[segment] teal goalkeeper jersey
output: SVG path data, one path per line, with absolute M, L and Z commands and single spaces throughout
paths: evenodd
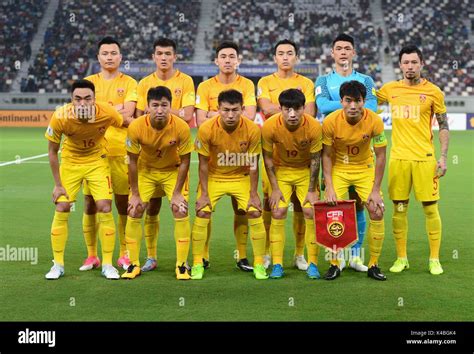
M 367 92 L 366 101 L 364 107 L 373 111 L 376 112 L 377 108 L 377 100 L 375 86 L 373 79 L 369 76 L 365 75 L 353 70 L 352 74 L 346 77 L 340 75 L 333 70 L 330 74 L 319 76 L 315 83 L 315 94 L 318 111 L 325 115 L 327 115 L 337 110 L 342 108 L 342 104 L 340 102 L 340 97 L 339 93 L 340 87 L 344 82 L 355 80 L 363 84 L 366 88 Z

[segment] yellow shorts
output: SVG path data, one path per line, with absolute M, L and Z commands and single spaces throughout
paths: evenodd
M 112 184 L 113 193 L 119 195 L 129 195 L 128 162 L 128 156 L 109 156 L 107 159 L 109 164 Z M 83 187 L 83 195 L 91 195 L 87 182 L 84 182 Z
M 281 201 L 280 200 L 278 208 L 287 208 L 290 201 L 293 193 L 296 192 L 296 195 L 301 204 L 305 208 L 309 208 L 313 206 L 307 202 L 303 205 L 303 202 L 307 195 L 309 186 L 310 178 L 310 169 L 308 168 L 294 169 L 296 168 L 287 168 L 281 167 L 276 169 L 276 176 L 279 188 L 283 195 L 285 202 Z
M 340 171 L 333 169 L 332 174 L 332 179 L 334 190 L 336 194 L 338 200 L 346 199 L 346 195 L 348 194 L 348 190 L 350 186 L 354 187 L 362 202 L 366 202 L 373 188 L 374 181 L 375 175 L 375 169 L 373 168 L 360 171 Z
M 264 194 L 269 195 L 271 194 L 271 185 L 267 174 L 263 160 L 262 158 L 262 165 L 260 171 L 260 172 L 262 179 L 262 190 Z
M 166 195 L 170 201 L 176 185 L 178 174 L 178 170 L 170 171 L 161 171 L 154 169 L 138 169 L 138 184 L 141 200 L 146 203 L 150 201 L 150 199 L 160 197 Z M 183 186 L 182 194 L 187 201 L 189 197 L 189 179 L 187 178 Z
M 74 202 L 83 182 L 87 182 L 90 194 L 93 196 L 94 200 L 112 200 L 112 189 L 110 171 L 106 157 L 102 159 L 92 164 L 79 164 L 61 163 L 60 168 L 60 175 L 63 186 L 69 196 L 69 201 L 66 197 L 62 196 L 58 198 L 58 202 Z
M 212 210 L 207 206 L 201 210 L 203 211 L 210 212 L 214 212 L 217 203 L 225 194 L 235 198 L 238 204 L 238 209 L 246 211 L 250 195 L 250 176 L 246 176 L 236 180 L 214 179 L 209 176 L 208 183 L 208 192 L 210 201 L 212 206 Z M 201 195 L 201 189 L 199 184 L 198 188 L 197 199 L 199 199 Z M 251 207 L 248 211 L 255 211 L 258 209 Z
M 408 200 L 413 185 L 415 197 L 418 201 L 424 202 L 435 201 L 439 200 L 439 178 L 436 169 L 437 163 L 435 160 L 429 161 L 416 161 L 406 160 L 390 159 L 389 164 L 389 179 L 388 186 L 390 199 L 398 201 L 404 200 Z

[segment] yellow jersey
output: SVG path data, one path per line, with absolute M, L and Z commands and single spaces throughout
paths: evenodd
M 150 115 L 147 114 L 135 119 L 128 127 L 128 134 L 126 144 L 128 151 L 134 154 L 140 154 L 138 162 L 139 168 L 154 169 L 158 169 L 162 171 L 172 171 L 178 168 L 181 161 L 180 156 L 190 153 L 193 149 L 190 129 L 187 123 L 183 120 L 171 113 L 168 123 L 163 129 L 158 130 L 151 126 Z
M 149 89 L 158 86 L 164 86 L 171 90 L 172 97 L 171 108 L 177 110 L 178 110 L 184 107 L 195 105 L 195 92 L 193 80 L 190 76 L 176 69 L 174 74 L 169 80 L 163 80 L 159 79 L 155 72 L 140 80 L 137 90 L 138 94 L 137 109 L 145 111 L 147 104 L 147 94 Z
M 334 152 L 333 163 L 333 168 L 342 171 L 347 171 L 362 170 L 374 167 L 374 163 L 373 153 L 371 147 L 371 140 L 374 140 L 374 147 L 382 147 L 388 145 L 384 133 L 384 124 L 380 116 L 368 109 L 363 108 L 362 119 L 354 125 L 349 124 L 346 119 L 343 109 L 336 110 L 330 114 L 324 119 L 322 127 L 323 133 L 323 144 L 333 147 Z
M 69 103 L 57 109 L 53 114 L 44 137 L 53 142 L 59 144 L 63 135 L 65 136 L 62 147 L 62 161 L 69 163 L 88 164 L 93 163 L 106 156 L 105 142 L 104 135 L 109 127 L 113 126 L 118 128 L 122 126 L 123 121 L 122 117 L 115 108 L 104 102 L 96 102 L 94 106 L 95 112 L 95 118 L 88 122 L 81 122 L 76 118 L 73 104 Z
M 406 85 L 403 80 L 390 82 L 386 84 L 377 92 L 377 96 L 379 104 L 388 102 L 390 106 L 392 121 L 392 142 L 390 158 L 405 160 L 427 161 L 435 159 L 432 128 L 432 121 L 434 114 L 439 114 L 446 113 L 446 107 L 444 101 L 444 94 L 437 86 L 423 78 L 420 84 L 413 86 Z
M 234 89 L 242 93 L 243 97 L 243 106 L 247 107 L 250 106 L 256 106 L 255 87 L 252 81 L 240 75 L 237 75 L 235 81 L 229 84 L 222 84 L 219 80 L 217 75 L 199 84 L 196 96 L 196 108 L 206 111 L 218 111 L 218 97 L 221 92 L 227 90 Z
M 136 80 L 129 76 L 122 73 L 110 80 L 106 80 L 101 73 L 95 74 L 85 78 L 93 83 L 95 87 L 95 95 L 96 101 L 105 102 L 112 106 L 114 106 L 128 102 L 137 102 L 137 84 Z M 105 133 L 107 156 L 125 156 L 126 154 L 125 143 L 127 127 L 116 128 L 112 126 Z
M 273 162 L 276 167 L 299 168 L 307 168 L 310 166 L 311 154 L 321 151 L 322 147 L 322 128 L 320 122 L 308 114 L 303 114 L 302 120 L 300 125 L 296 130 L 292 132 L 287 129 L 285 125 L 282 113 L 277 113 L 265 121 L 262 129 L 263 145 L 263 149 L 273 154 Z
M 222 127 L 220 114 L 209 119 L 200 126 L 195 142 L 195 150 L 200 154 L 209 158 L 208 167 L 209 176 L 217 179 L 236 180 L 248 175 L 251 167 L 257 168 L 257 161 L 258 156 L 261 152 L 261 135 L 260 128 L 245 116 L 241 115 L 239 125 L 233 132 L 229 133 Z
M 313 102 L 315 102 L 315 90 L 314 83 L 309 79 L 296 73 L 290 78 L 281 78 L 274 72 L 273 74 L 263 77 L 259 81 L 257 87 L 257 99 L 265 98 L 270 100 L 274 104 L 279 104 L 279 96 L 284 90 L 291 89 L 299 89 L 305 96 L 306 100 L 306 104 Z

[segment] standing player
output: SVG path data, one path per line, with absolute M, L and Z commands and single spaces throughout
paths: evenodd
M 243 105 L 243 95 L 236 90 L 227 90 L 219 93 L 218 98 L 218 115 L 209 119 L 200 126 L 195 144 L 196 150 L 199 155 L 199 185 L 198 198 L 196 204 L 196 216 L 192 230 L 193 248 L 193 258 L 192 279 L 201 280 L 204 273 L 203 256 L 211 212 L 215 210 L 216 203 L 226 194 L 236 199 L 239 211 L 248 218 L 254 257 L 253 273 L 257 279 L 268 279 L 264 266 L 263 259 L 265 244 L 265 230 L 261 214 L 261 202 L 257 191 L 258 185 L 258 158 L 261 151 L 261 137 L 260 128 L 249 119 L 242 115 Z
M 56 110 L 52 117 L 45 135 L 48 141 L 49 160 L 55 184 L 53 192 L 53 202 L 57 205 L 51 229 L 51 240 L 54 257 L 53 266 L 46 275 L 46 279 L 57 279 L 64 275 L 64 253 L 68 235 L 68 221 L 70 213 L 70 203 L 74 202 L 83 181 L 87 181 L 90 190 L 96 204 L 98 227 L 98 231 L 102 246 L 102 274 L 108 279 L 119 279 L 118 271 L 112 266 L 112 259 L 115 243 L 115 226 L 111 209 L 111 197 L 112 193 L 110 172 L 105 153 L 104 143 L 104 135 L 109 126 L 120 127 L 123 123 L 123 119 L 116 109 L 106 103 L 96 102 L 94 96 L 95 88 L 92 82 L 85 80 L 77 80 L 72 85 L 71 91 L 72 103 L 67 104 Z M 63 135 L 64 135 L 61 165 L 58 160 L 58 153 Z
M 272 217 L 270 231 L 270 237 L 273 266 L 270 278 L 280 278 L 284 276 L 283 265 L 283 258 L 285 239 L 285 222 L 290 196 L 295 192 L 302 206 L 305 222 L 305 240 L 308 253 L 308 259 L 310 263 L 306 271 L 309 278 L 316 279 L 320 277 L 317 265 L 318 261 L 319 248 L 315 241 L 315 230 L 313 204 L 319 199 L 318 181 L 319 177 L 322 132 L 320 122 L 304 112 L 305 106 L 305 96 L 299 89 L 289 89 L 282 92 L 279 97 L 281 112 L 266 120 L 262 129 L 264 163 L 271 186 L 271 195 L 269 199 L 269 204 L 272 211 Z
M 164 191 L 169 199 L 175 223 L 174 232 L 177 253 L 176 270 L 176 276 L 178 280 L 185 280 L 190 279 L 186 266 L 190 243 L 190 231 L 187 200 L 188 196 L 188 187 L 185 183 L 188 175 L 190 160 L 190 155 L 193 148 L 189 125 L 180 118 L 170 113 L 172 102 L 172 92 L 166 87 L 161 86 L 147 90 L 148 113 L 138 118 L 129 126 L 127 141 L 127 148 L 130 159 L 129 169 L 131 192 L 128 209 L 129 213 L 126 231 L 127 248 L 129 252 L 131 264 L 121 278 L 132 279 L 141 274 L 139 258 L 142 235 L 141 219 L 150 199 L 155 193 L 157 189 Z
M 277 65 L 277 71 L 270 75 L 261 78 L 258 83 L 257 96 L 259 106 L 267 118 L 282 111 L 280 110 L 278 99 L 282 91 L 292 88 L 302 91 L 306 99 L 306 103 L 304 109 L 304 113 L 316 117 L 316 112 L 314 90 L 314 83 L 309 79 L 294 72 L 298 59 L 298 48 L 296 44 L 288 39 L 278 41 L 274 48 L 274 60 Z M 305 223 L 301 205 L 295 193 L 293 193 L 291 199 L 294 207 L 293 220 L 293 228 L 296 244 L 294 262 L 296 267 L 301 270 L 307 270 L 308 265 L 304 257 L 305 231 Z M 269 232 L 271 221 L 271 211 L 268 202 L 270 191 L 270 184 L 264 168 L 262 169 L 262 184 L 264 196 L 263 201 L 263 217 L 267 233 L 267 237 L 265 263 L 266 269 L 270 263 L 269 249 L 270 245 Z
M 317 105 L 322 114 L 327 115 L 342 107 L 339 92 L 342 83 L 354 80 L 362 83 L 366 88 L 367 93 L 364 107 L 376 112 L 377 108 L 377 101 L 374 81 L 370 76 L 359 73 L 353 69 L 353 59 L 356 54 L 353 38 L 346 34 L 339 34 L 332 43 L 332 47 L 331 54 L 335 62 L 335 69 L 330 74 L 318 77 L 316 81 L 316 99 Z M 368 268 L 363 263 L 361 256 L 361 247 L 364 241 L 366 226 L 366 219 L 364 211 L 364 202 L 356 193 L 353 186 L 349 186 L 349 198 L 356 200 L 358 235 L 358 242 L 351 248 L 351 256 L 349 261 L 350 267 L 358 271 L 365 272 Z M 340 265 L 342 270 L 345 265 L 345 261 L 342 256 Z
M 253 121 L 256 113 L 255 87 L 252 81 L 237 74 L 237 68 L 240 63 L 239 54 L 239 48 L 236 43 L 224 41 L 217 47 L 216 52 L 215 64 L 219 67 L 219 71 L 217 75 L 199 84 L 197 91 L 196 102 L 196 113 L 197 125 L 199 126 L 212 117 L 218 114 L 218 97 L 220 92 L 231 89 L 235 89 L 243 94 L 243 115 Z M 246 255 L 248 229 L 246 213 L 238 210 L 237 201 L 232 197 L 232 204 L 234 211 L 234 232 L 236 240 L 238 252 L 238 259 L 237 266 L 244 271 L 252 271 L 252 267 L 249 264 Z M 209 253 L 209 240 L 211 229 L 209 226 L 208 230 L 209 234 L 206 243 L 204 255 L 205 259 L 205 266 L 208 267 Z
M 422 53 L 416 46 L 410 45 L 402 48 L 399 54 L 399 63 L 403 76 L 403 80 L 390 82 L 384 85 L 377 94 L 379 103 L 387 102 L 390 104 L 392 120 L 392 144 L 389 165 L 389 195 L 394 204 L 394 211 L 392 219 L 394 237 L 396 243 L 397 259 L 389 271 L 397 273 L 409 268 L 406 249 L 408 228 L 407 211 L 410 191 L 413 185 L 416 199 L 422 202 L 430 248 L 429 269 L 431 274 L 438 275 L 443 273 L 439 258 L 442 228 L 437 202 L 439 198 L 439 177 L 444 176 L 447 170 L 446 164 L 449 141 L 449 130 L 443 93 L 436 85 L 421 77 L 421 72 L 424 63 Z M 433 143 L 432 124 L 433 113 L 439 123 L 439 137 L 441 149 L 441 158 L 436 162 Z
M 384 222 L 383 218 L 384 208 L 381 192 L 381 184 L 385 167 L 387 142 L 384 133 L 384 125 L 382 119 L 375 113 L 365 108 L 366 87 L 361 83 L 354 80 L 342 84 L 340 88 L 341 103 L 343 108 L 332 113 L 326 117 L 323 123 L 323 171 L 326 185 L 325 198 L 328 203 L 334 205 L 346 195 L 349 186 L 354 186 L 356 191 L 366 206 L 370 217 L 368 232 L 369 238 L 370 258 L 367 275 L 375 280 L 387 280 L 378 267 L 378 260 L 381 252 L 384 236 Z M 331 260 L 331 265 L 325 276 L 326 280 L 334 280 L 340 275 L 339 260 L 336 258 Z M 373 154 L 370 145 L 372 139 L 376 158 L 375 167 Z
M 137 97 L 137 82 L 131 77 L 120 72 L 119 68 L 122 58 L 120 44 L 111 37 L 105 37 L 98 43 L 98 61 L 102 70 L 98 73 L 85 78 L 94 84 L 96 92 L 95 96 L 97 101 L 105 102 L 114 107 L 125 119 L 132 120 L 134 115 Z M 112 185 L 119 220 L 118 225 L 118 231 L 120 246 L 119 258 L 117 264 L 125 269 L 129 264 L 129 260 L 126 254 L 125 233 L 129 189 L 127 159 L 125 144 L 127 131 L 125 127 L 116 128 L 112 126 L 107 129 L 105 136 L 108 162 L 109 162 Z M 89 255 L 80 268 L 83 272 L 97 267 L 101 264 L 97 256 L 97 248 L 96 205 L 86 181 L 83 188 L 85 199 L 84 203 L 83 226 L 84 237 Z
M 188 123 L 193 119 L 195 99 L 195 92 L 193 80 L 190 76 L 174 68 L 174 64 L 177 58 L 177 45 L 173 40 L 166 38 L 160 38 L 154 42 L 152 57 L 156 65 L 156 71 L 141 80 L 138 85 L 138 98 L 136 116 L 140 116 L 144 114 L 147 104 L 147 94 L 149 89 L 159 86 L 164 86 L 171 90 L 172 96 L 171 110 L 170 113 L 181 118 Z M 150 271 L 156 268 L 157 264 L 157 244 L 159 225 L 159 219 L 158 215 L 161 207 L 161 197 L 165 196 L 164 191 L 158 191 L 150 200 L 145 218 L 145 238 L 147 249 L 147 259 L 141 271 Z

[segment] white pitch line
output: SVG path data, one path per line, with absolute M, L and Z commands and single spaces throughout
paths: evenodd
M 21 159 L 18 159 L 11 161 L 0 163 L 0 167 L 15 164 L 21 164 L 22 162 L 35 159 L 48 156 L 48 153 L 44 154 L 29 157 Z

